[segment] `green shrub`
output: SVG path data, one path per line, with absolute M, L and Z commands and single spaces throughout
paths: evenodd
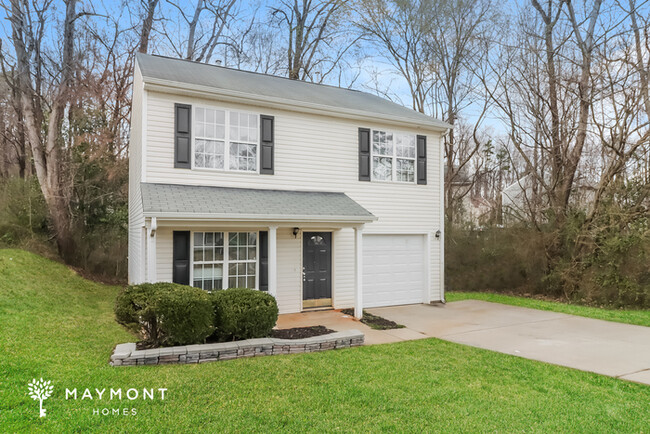
M 265 292 L 243 288 L 234 288 L 215 292 L 211 294 L 215 316 L 215 337 L 220 340 L 233 340 L 266 337 L 274 326 L 278 316 L 278 307 L 274 297 Z
M 141 334 L 144 341 L 154 346 L 165 345 L 180 345 L 200 343 L 212 333 L 214 312 L 209 294 L 200 289 L 188 286 L 168 283 L 147 284 L 132 285 L 123 289 L 117 297 L 115 305 L 115 313 L 118 322 Z

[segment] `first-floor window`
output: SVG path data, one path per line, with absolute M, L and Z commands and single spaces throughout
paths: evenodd
M 194 237 L 193 260 L 193 286 L 206 290 L 211 291 L 215 289 L 222 289 L 223 279 L 224 255 L 224 237 L 222 232 L 195 232 Z
M 223 289 L 224 287 L 233 288 L 237 287 L 252 288 L 257 288 L 257 232 L 194 232 L 193 241 L 193 286 L 209 291 Z
M 229 232 L 228 269 L 229 287 L 256 288 L 257 243 L 257 234 L 254 232 Z

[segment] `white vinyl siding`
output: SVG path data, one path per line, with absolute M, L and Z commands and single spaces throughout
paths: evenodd
M 350 228 L 333 231 L 332 242 L 332 261 L 333 265 L 332 269 L 333 295 L 333 307 L 338 309 L 343 308 L 353 307 L 355 299 L 355 245 L 354 230 Z
M 294 237 L 292 228 L 277 228 L 277 289 L 276 298 L 280 313 L 287 313 L 300 312 L 302 308 L 302 236 Z
M 146 182 L 266 189 L 328 191 L 343 192 L 378 217 L 378 221 L 365 225 L 364 233 L 396 234 L 406 232 L 429 233 L 431 237 L 429 261 L 431 265 L 430 300 L 440 300 L 442 243 L 432 235 L 438 230 L 443 230 L 442 213 L 442 159 L 440 133 L 423 129 L 406 130 L 411 135 L 427 135 L 427 185 L 401 182 L 364 182 L 358 180 L 358 128 L 403 131 L 403 125 L 334 118 L 329 116 L 274 109 L 261 106 L 238 104 L 152 92 L 148 92 L 148 128 Z M 260 113 L 275 117 L 275 175 L 264 175 L 254 172 L 203 170 L 180 170 L 173 167 L 174 103 L 192 103 L 193 107 L 219 105 L 225 109 L 239 112 Z M 284 312 L 301 310 L 301 287 L 301 256 L 300 239 L 294 239 L 289 229 L 278 228 L 278 300 Z M 336 308 L 352 306 L 354 299 L 354 242 L 351 228 L 333 233 L 333 301 Z M 159 257 L 158 279 L 168 274 L 171 281 L 171 264 L 168 271 L 161 270 Z M 344 245 L 338 251 L 338 237 L 343 237 Z M 166 243 L 158 239 L 158 250 Z M 283 280 L 292 286 L 283 287 Z M 343 260 L 337 261 L 337 255 L 342 255 Z M 158 236 L 163 237 L 159 229 Z
M 128 244 L 128 281 L 132 284 L 142 283 L 145 279 L 145 251 L 144 247 L 146 239 L 143 228 L 145 221 L 143 213 L 140 186 L 142 178 L 142 144 L 143 124 L 142 120 L 143 98 L 142 79 L 139 68 L 136 67 L 134 75 L 131 124 L 129 151 L 129 182 L 128 219 L 129 223 Z

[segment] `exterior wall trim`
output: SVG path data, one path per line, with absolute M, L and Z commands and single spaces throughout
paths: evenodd
M 147 141 L 148 119 L 148 93 L 145 85 L 143 81 L 142 90 L 142 110 L 141 117 L 142 115 L 141 136 L 141 169 L 140 182 L 147 182 Z

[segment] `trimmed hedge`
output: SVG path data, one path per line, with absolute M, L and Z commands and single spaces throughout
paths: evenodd
M 117 297 L 114 310 L 118 322 L 141 334 L 144 341 L 154 346 L 167 345 L 181 345 L 201 343 L 213 332 L 213 308 L 209 294 L 200 289 L 179 284 L 161 283 L 133 285 L 124 288 Z
M 267 293 L 251 289 L 240 288 L 215 291 L 211 294 L 214 310 L 214 322 L 215 330 L 214 337 L 221 341 L 267 337 L 275 325 L 278 317 L 278 308 L 275 298 Z

